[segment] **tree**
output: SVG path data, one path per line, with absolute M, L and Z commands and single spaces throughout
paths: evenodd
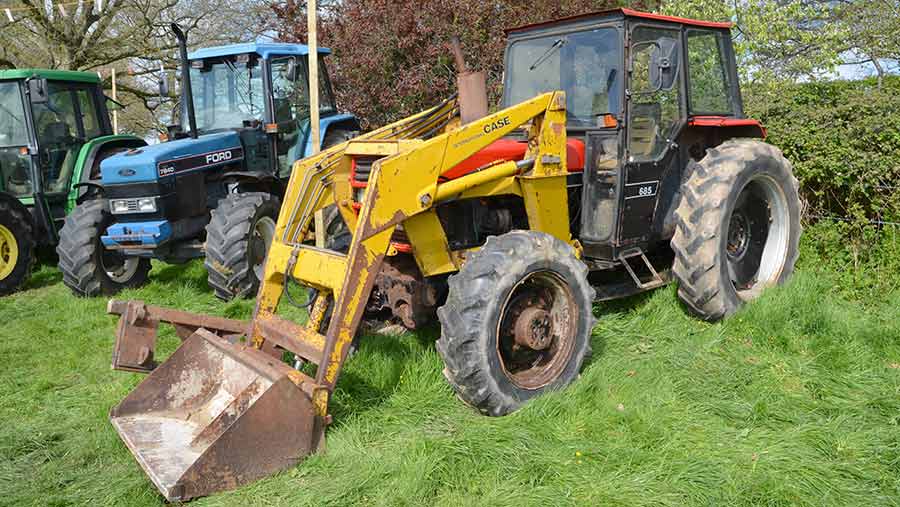
M 109 69 L 115 67 L 118 73 L 117 85 L 122 94 L 119 99 L 127 106 L 124 116 L 126 129 L 142 135 L 148 131 L 161 129 L 161 119 L 169 117 L 173 101 L 161 102 L 156 84 L 160 77 L 160 68 L 170 75 L 178 65 L 175 39 L 169 32 L 169 24 L 175 22 L 188 29 L 194 46 L 208 46 L 255 37 L 261 32 L 263 24 L 252 22 L 264 13 L 262 0 L 247 2 L 232 2 L 224 0 L 81 0 L 58 2 L 39 0 L 16 0 L 9 6 L 14 20 L 5 24 L 0 32 L 0 67 L 37 67 L 102 72 L 109 86 Z
M 834 23 L 836 13 L 834 3 L 829 1 L 763 0 L 672 0 L 661 3 L 661 11 L 665 14 L 717 21 L 729 21 L 735 23 L 734 36 L 735 50 L 743 80 L 749 83 L 765 83 L 775 81 L 794 81 L 818 76 L 824 71 L 833 70 L 841 61 L 840 57 L 846 37 L 846 26 Z
M 516 26 L 615 7 L 622 3 L 600 0 L 501 0 L 490 2 L 474 2 L 459 0 L 344 0 L 323 3 L 319 15 L 319 43 L 334 50 L 334 56 L 329 62 L 341 106 L 361 116 L 370 126 L 377 126 L 426 108 L 454 93 L 456 71 L 446 45 L 453 35 L 460 37 L 469 66 L 487 72 L 491 103 L 496 103 L 500 93 L 505 37 L 504 30 Z M 306 3 L 299 0 L 286 0 L 273 6 L 278 19 L 276 27 L 280 37 L 286 40 L 304 41 L 306 37 Z M 656 2 L 633 1 L 624 4 L 645 9 Z
M 900 30 L 900 0 L 843 0 L 840 5 L 841 21 L 848 26 L 846 44 L 846 63 L 871 64 L 875 71 L 878 79 L 878 86 L 881 87 L 890 65 L 896 66 L 900 58 L 900 40 L 896 35 Z

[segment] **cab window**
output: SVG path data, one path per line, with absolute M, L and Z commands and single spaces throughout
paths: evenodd
M 628 141 L 629 161 L 638 163 L 657 160 L 664 155 L 683 117 L 680 80 L 679 49 L 680 33 L 676 30 L 645 26 L 639 26 L 633 31 L 629 72 L 629 86 L 630 100 L 628 118 Z
M 45 188 L 48 193 L 67 192 L 79 151 L 86 141 L 81 106 L 81 96 L 88 93 L 84 89 L 65 83 L 50 81 L 48 85 L 48 99 L 47 103 L 33 104 L 32 109 L 39 151 L 39 161 Z
M 687 34 L 688 72 L 690 108 L 692 114 L 734 114 L 734 85 L 731 74 L 726 67 L 725 46 L 725 32 L 705 30 L 689 30 Z

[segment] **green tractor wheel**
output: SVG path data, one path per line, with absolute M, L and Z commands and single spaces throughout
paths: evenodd
M 16 200 L 0 196 L 0 296 L 12 293 L 19 289 L 29 278 L 35 255 L 35 244 L 31 217 L 27 210 Z

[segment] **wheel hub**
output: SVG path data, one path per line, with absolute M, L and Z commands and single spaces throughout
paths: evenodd
M 749 244 L 751 235 L 748 218 L 740 210 L 736 210 L 732 215 L 729 224 L 728 241 L 726 247 L 729 256 L 735 259 L 739 259 L 746 253 L 748 244 Z
M 521 346 L 527 347 L 533 350 L 543 350 L 549 347 L 552 340 L 552 328 L 550 314 L 543 309 L 531 307 L 524 310 L 517 319 L 515 325 L 515 342 Z
M 18 245 L 15 237 L 7 227 L 0 225 L 0 280 L 4 279 L 12 273 L 18 260 Z

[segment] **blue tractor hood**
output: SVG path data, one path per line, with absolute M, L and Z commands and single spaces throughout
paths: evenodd
M 200 135 L 197 139 L 185 138 L 131 150 L 113 156 L 100 162 L 103 185 L 150 182 L 187 173 L 236 163 L 243 160 L 244 155 L 239 136 L 234 130 Z

